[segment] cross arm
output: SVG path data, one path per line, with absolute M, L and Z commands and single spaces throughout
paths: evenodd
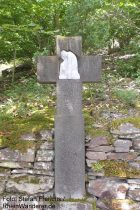
M 37 79 L 39 83 L 56 83 L 58 76 L 59 61 L 58 56 L 39 56 L 37 59 Z
M 56 83 L 58 79 L 59 75 L 59 71 L 60 61 L 58 57 L 59 56 L 39 56 L 37 60 L 37 78 L 40 84 L 41 83 Z M 82 82 L 96 82 L 100 80 L 101 72 L 101 56 L 97 55 L 95 56 L 79 56 L 78 59 L 78 69 L 80 74 L 80 78 Z
M 80 77 L 81 77 L 81 81 L 86 83 L 87 82 L 96 82 L 100 80 L 101 74 L 101 67 L 102 57 L 98 55 L 94 55 L 96 56 L 83 56 L 79 57 L 79 62 L 78 62 Z

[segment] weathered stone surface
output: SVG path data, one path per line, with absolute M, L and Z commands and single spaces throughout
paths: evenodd
M 56 41 L 56 47 L 57 55 L 60 56 L 60 53 L 62 50 L 71 51 L 76 55 L 79 56 L 82 54 L 82 37 L 80 36 L 73 37 L 69 37 L 57 36 Z
M 97 55 L 95 56 L 83 56 L 79 57 L 78 64 L 79 68 L 80 76 L 82 82 L 93 82 L 97 81 L 96 82 L 100 80 L 101 74 L 101 64 L 102 60 L 101 56 Z
M 49 150 L 55 149 L 54 148 L 54 143 L 49 141 L 50 142 L 46 141 L 45 143 L 41 144 L 40 149 Z
M 110 152 L 114 151 L 114 147 L 112 146 L 96 146 L 98 147 L 90 148 L 90 147 L 86 150 L 89 150 L 97 152 Z
M 124 135 L 125 136 L 129 135 L 140 134 L 140 129 L 136 128 L 133 124 L 129 123 L 125 123 L 121 124 L 118 128 L 118 130 L 115 130 L 111 131 L 111 133 L 119 135 Z
M 45 130 L 41 130 L 40 132 L 41 138 L 40 140 L 50 140 L 48 141 L 52 140 L 52 131 Z
M 127 190 L 128 190 L 128 184 L 123 182 L 119 180 L 112 180 L 108 178 L 100 178 L 102 179 L 93 180 L 89 182 L 88 188 L 88 192 L 93 195 L 100 198 L 100 197 L 104 198 L 109 196 L 110 198 L 125 199 Z
M 57 113 L 55 121 L 55 180 L 55 193 L 57 197 L 74 198 L 82 198 L 85 193 L 85 142 L 84 127 L 84 123 L 82 115 L 82 103 L 81 84 L 81 80 L 59 80 L 57 84 Z
M 57 83 L 57 115 L 60 116 L 64 117 L 65 116 L 73 116 L 77 117 L 77 115 L 82 115 L 82 85 L 80 80 L 67 80 L 63 79 L 65 80 L 59 80 Z
M 136 150 L 140 150 L 140 139 L 136 140 L 138 139 L 134 140 L 133 141 L 133 148 Z
M 86 157 L 89 159 L 94 160 L 106 160 L 107 158 L 107 154 L 104 152 L 95 152 L 89 151 L 86 153 Z
M 133 140 L 139 137 L 140 137 L 140 134 L 128 134 L 126 135 L 119 135 L 119 137 L 120 139 L 124 139 Z
M 45 170 L 41 169 L 40 170 L 36 169 L 15 169 L 10 172 L 13 174 L 28 174 L 37 175 L 41 175 L 54 176 L 54 172 L 52 171 Z
M 111 207 L 107 206 L 107 204 L 106 204 L 100 199 L 98 199 L 96 203 L 98 208 L 100 209 L 98 210 L 110 210 L 110 208 Z M 109 203 L 110 205 L 110 202 Z
M 140 162 L 132 161 L 133 162 L 129 162 L 129 166 L 135 168 L 139 170 L 140 168 Z
M 48 150 L 38 150 L 37 152 L 36 161 L 38 161 L 45 162 L 43 161 L 49 162 L 53 160 L 54 158 L 54 151 Z
M 126 161 L 133 160 L 136 158 L 137 158 L 138 154 L 133 152 L 129 153 L 113 153 L 107 154 L 107 158 L 111 160 L 122 160 Z
M 108 145 L 108 141 L 106 137 L 104 137 L 100 136 L 102 137 L 97 137 L 93 139 L 88 143 L 85 145 L 88 146 L 90 148 L 92 148 L 103 145 Z
M 92 204 L 79 202 L 61 202 L 57 205 L 56 206 L 56 210 L 93 210 Z
M 103 170 L 98 171 L 92 170 L 92 172 L 88 172 L 87 174 L 89 178 L 89 179 L 96 176 L 101 177 L 103 177 L 105 174 Z
M 58 72 L 59 60 L 57 56 L 39 56 L 37 59 L 37 80 L 41 83 L 55 83 L 57 78 L 58 78 Z
M 6 180 L 5 177 L 1 177 L 0 175 L 0 194 L 4 193 Z
M 93 163 L 97 163 L 97 160 L 90 160 L 86 158 L 86 162 L 88 167 L 91 167 Z
M 7 148 L 0 150 L 0 160 L 3 161 L 4 161 L 23 162 L 21 161 L 26 162 L 34 162 L 35 152 L 35 148 L 32 147 L 32 150 L 31 148 L 27 149 L 27 152 L 23 153 L 20 152 L 22 151 L 14 150 L 16 151 L 12 150 L 11 150 Z
M 139 210 L 139 206 L 138 203 L 135 202 L 131 200 L 127 199 L 114 199 L 110 200 L 108 197 L 108 199 L 104 199 L 100 200 L 100 198 L 97 202 L 97 207 L 98 207 L 102 210 Z
M 37 169 L 44 169 L 50 171 L 51 169 L 51 172 L 54 168 L 53 163 L 51 162 L 35 162 L 34 164 L 34 168 Z
M 11 168 L 11 169 L 14 168 L 31 168 L 34 166 L 30 163 L 26 162 L 13 162 L 7 161 L 9 162 L 5 161 L 7 162 L 0 162 L 0 167 Z
M 24 134 L 21 136 L 21 140 L 25 140 L 30 141 L 28 140 L 32 141 L 30 140 L 36 140 L 35 135 L 34 133 L 26 133 L 28 134 Z
M 115 148 L 115 151 L 118 152 L 125 152 L 123 153 L 128 152 L 129 152 L 130 147 L 132 146 L 132 142 L 128 140 L 116 140 L 114 144 Z
M 129 190 L 128 193 L 128 197 L 134 200 L 135 201 L 140 201 L 140 189 L 132 189 L 134 190 Z
M 7 178 L 11 173 L 10 169 L 6 168 L 1 168 L 0 166 L 0 177 L 3 177 Z M 2 178 L 0 178 L 0 179 L 1 179 Z
M 54 182 L 54 178 L 52 177 L 45 176 L 41 176 L 23 175 L 12 175 L 6 184 L 6 192 L 18 193 L 18 192 L 22 193 L 33 194 L 46 192 L 53 188 Z
M 140 179 L 128 179 L 127 182 L 129 185 L 129 189 L 133 190 L 136 189 L 140 189 Z

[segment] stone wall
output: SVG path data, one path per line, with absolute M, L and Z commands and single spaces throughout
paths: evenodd
M 118 129 L 110 130 L 114 141 L 110 142 L 105 136 L 101 137 L 92 138 L 92 140 L 89 136 L 86 140 L 86 153 L 87 175 L 87 191 L 90 196 L 95 196 L 97 200 L 97 206 L 103 209 L 118 209 L 124 210 L 131 209 L 136 210 L 140 209 L 140 155 L 140 129 L 136 128 L 133 124 L 127 123 L 119 125 Z
M 85 176 L 87 195 L 85 199 L 81 202 L 77 201 L 69 202 L 57 202 L 54 209 L 69 209 L 76 210 L 74 209 L 87 210 L 97 209 L 120 210 L 136 210 L 140 209 L 140 134 L 140 130 L 130 123 L 125 123 L 120 125 L 117 129 L 112 129 L 110 132 L 113 138 L 109 139 L 105 136 L 100 136 L 94 137 L 86 136 L 86 172 Z M 2 204 L 11 203 L 10 199 L 13 199 L 12 203 L 23 203 L 25 197 L 27 199 L 32 198 L 28 201 L 33 204 L 38 203 L 49 205 L 47 209 L 51 209 L 52 202 L 50 203 L 47 198 L 54 197 L 54 150 L 53 131 L 43 130 L 36 134 L 30 133 L 21 136 L 21 141 L 33 142 L 32 147 L 27 148 L 27 150 L 23 152 L 18 150 L 13 150 L 9 148 L 0 148 L 0 195 L 1 199 L 0 206 L 0 210 L 6 210 Z M 22 199 L 17 201 L 21 195 Z M 27 209 L 35 209 L 33 207 Z M 12 210 L 15 208 L 8 208 Z M 42 209 L 41 207 L 37 209 Z

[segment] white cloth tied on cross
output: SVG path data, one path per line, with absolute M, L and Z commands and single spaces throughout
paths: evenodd
M 61 53 L 61 55 L 60 55 L 63 60 L 63 61 L 60 65 L 60 70 L 59 79 L 80 79 L 80 76 L 78 72 L 78 65 L 77 58 L 74 53 L 73 53 L 70 51 L 66 52 L 68 51 L 62 50 Z

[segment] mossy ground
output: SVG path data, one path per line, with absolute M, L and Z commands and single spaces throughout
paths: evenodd
M 112 129 L 117 129 L 121 124 L 126 123 L 130 123 L 137 127 L 138 128 L 140 128 L 140 117 L 130 117 L 126 118 L 114 120 L 111 122 L 110 127 Z
M 33 141 L 27 141 L 21 140 L 21 135 L 26 133 L 31 132 L 35 133 L 43 129 L 50 129 L 53 127 L 54 121 L 54 110 L 48 110 L 46 113 L 46 114 L 39 113 L 25 119 L 21 118 L 20 120 L 19 118 L 13 119 L 3 119 L 3 121 L 0 121 L 1 134 L 0 141 L 1 147 L 8 147 L 12 149 L 23 150 L 21 151 L 26 151 L 26 149 L 31 147 L 35 144 L 34 143 Z
M 130 178 L 139 178 L 140 176 L 140 170 L 138 170 L 134 168 L 129 166 L 128 162 L 122 161 L 106 160 L 102 161 L 100 161 L 97 163 L 92 165 L 92 168 L 95 170 L 104 170 L 106 178 L 107 177 L 113 177 Z
M 20 136 L 25 133 L 32 132 L 36 132 L 42 129 L 49 129 L 54 128 L 54 117 L 55 113 L 56 99 L 55 86 L 47 84 L 44 85 L 38 84 L 35 77 L 27 78 L 22 77 L 17 83 L 7 86 L 8 88 L 4 88 L 1 99 L 3 101 L 0 105 L 0 147 L 8 147 L 12 149 L 18 149 L 24 151 L 28 148 L 33 146 L 33 143 L 30 141 L 21 141 Z M 91 135 L 92 137 L 101 136 L 107 136 L 110 142 L 112 142 L 112 137 L 110 134 L 110 129 L 118 126 L 122 123 L 126 122 L 130 122 L 140 128 L 140 118 L 130 118 L 112 121 L 109 119 L 102 116 L 102 112 L 116 112 L 128 114 L 129 107 L 126 107 L 126 104 L 122 102 L 114 96 L 114 87 L 117 88 L 122 85 L 122 87 L 128 83 L 127 79 L 120 82 L 121 78 L 116 77 L 113 73 L 107 71 L 102 74 L 101 83 L 87 84 L 83 85 L 83 113 L 85 121 L 85 127 L 86 135 Z M 140 111 L 135 107 L 137 113 Z

